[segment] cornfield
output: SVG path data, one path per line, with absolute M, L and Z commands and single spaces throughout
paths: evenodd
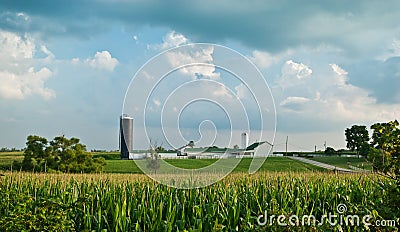
M 327 230 L 350 231 L 362 231 L 368 227 L 348 224 L 333 226 L 329 224 L 300 226 L 296 225 L 283 226 L 275 224 L 260 225 L 257 220 L 259 216 L 264 214 L 273 215 L 314 215 L 318 221 L 322 216 L 331 213 L 337 214 L 337 206 L 342 203 L 347 206 L 347 214 L 372 215 L 371 222 L 392 214 L 391 210 L 399 210 L 394 206 L 385 206 L 385 191 L 380 185 L 387 180 L 371 175 L 340 174 L 330 173 L 259 173 L 252 175 L 238 173 L 230 175 L 221 181 L 207 187 L 195 189 L 177 189 L 158 184 L 144 175 L 114 174 L 49 174 L 15 173 L 8 172 L 0 178 L 0 231 L 204 231 L 323 231 Z M 369 226 L 373 230 L 395 230 L 396 227 L 376 228 Z

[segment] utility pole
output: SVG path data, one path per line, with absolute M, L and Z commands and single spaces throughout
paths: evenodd
M 315 154 L 317 151 L 317 146 L 315 144 Z
M 288 144 L 288 137 L 287 135 L 286 142 L 286 155 L 287 157 Z
M 327 147 L 327 144 L 325 140 L 324 145 L 325 151 Z

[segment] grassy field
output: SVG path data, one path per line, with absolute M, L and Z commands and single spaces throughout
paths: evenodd
M 293 160 L 283 157 L 269 157 L 259 170 L 262 171 L 291 171 L 295 172 L 314 171 L 322 171 L 323 169 L 318 167 Z M 99 153 L 92 153 L 94 157 L 102 157 L 106 159 L 106 165 L 104 168 L 104 172 L 109 173 L 128 173 L 139 174 L 143 173 L 132 160 L 120 160 L 118 152 L 108 153 L 101 152 Z M 195 169 L 208 166 L 218 160 L 216 159 L 167 159 L 166 161 L 172 165 L 187 169 Z M 20 161 L 24 158 L 22 152 L 2 152 L 0 155 L 0 169 L 4 170 L 9 169 L 13 161 L 16 160 Z M 243 158 L 234 171 L 235 172 L 247 172 L 252 159 L 250 158 Z
M 365 158 L 349 157 L 328 156 L 320 156 L 322 157 L 318 157 L 310 158 L 311 159 L 320 162 L 332 165 L 343 168 L 349 169 L 349 164 L 355 167 L 362 168 L 360 169 L 364 168 L 366 170 L 372 170 L 372 167 L 370 163 L 365 160 Z
M 14 160 L 18 161 L 22 161 L 23 157 L 23 153 L 21 152 L 0 152 L 0 170 L 3 169 L 8 169 L 12 164 Z
M 307 164 L 293 160 L 283 157 L 269 157 L 259 170 L 262 171 L 290 171 L 294 172 L 317 171 L 323 171 L 324 169 L 317 167 L 313 165 Z M 137 167 L 134 161 L 130 160 L 106 160 L 106 165 L 104 169 L 105 173 L 134 173 L 139 174 L 143 172 Z M 212 164 L 218 159 L 167 159 L 166 161 L 172 165 L 183 168 L 190 169 L 195 169 L 207 166 Z M 250 164 L 252 160 L 251 158 L 243 158 L 236 168 L 235 167 L 234 172 L 247 172 Z

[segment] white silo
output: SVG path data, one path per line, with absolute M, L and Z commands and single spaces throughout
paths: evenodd
M 133 148 L 133 118 L 125 114 L 120 117 L 120 149 L 121 159 L 129 159 L 129 155 Z
M 244 131 L 241 135 L 241 139 L 242 145 L 241 147 L 244 149 L 248 147 L 249 137 L 248 139 L 248 134 L 245 132 Z

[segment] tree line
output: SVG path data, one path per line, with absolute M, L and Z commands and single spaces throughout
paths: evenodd
M 104 158 L 93 158 L 91 154 L 86 150 L 86 146 L 80 143 L 79 138 L 71 138 L 69 139 L 64 136 L 59 136 L 50 141 L 43 137 L 35 135 L 29 135 L 27 138 L 26 147 L 24 151 L 24 158 L 21 162 L 15 160 L 12 167 L 27 171 L 50 172 L 82 173 L 88 173 L 101 172 L 105 164 Z
M 2 147 L 1 149 L 0 147 L 0 152 L 19 152 L 24 150 L 22 149 L 18 149 L 14 147 L 15 148 L 10 148 Z

